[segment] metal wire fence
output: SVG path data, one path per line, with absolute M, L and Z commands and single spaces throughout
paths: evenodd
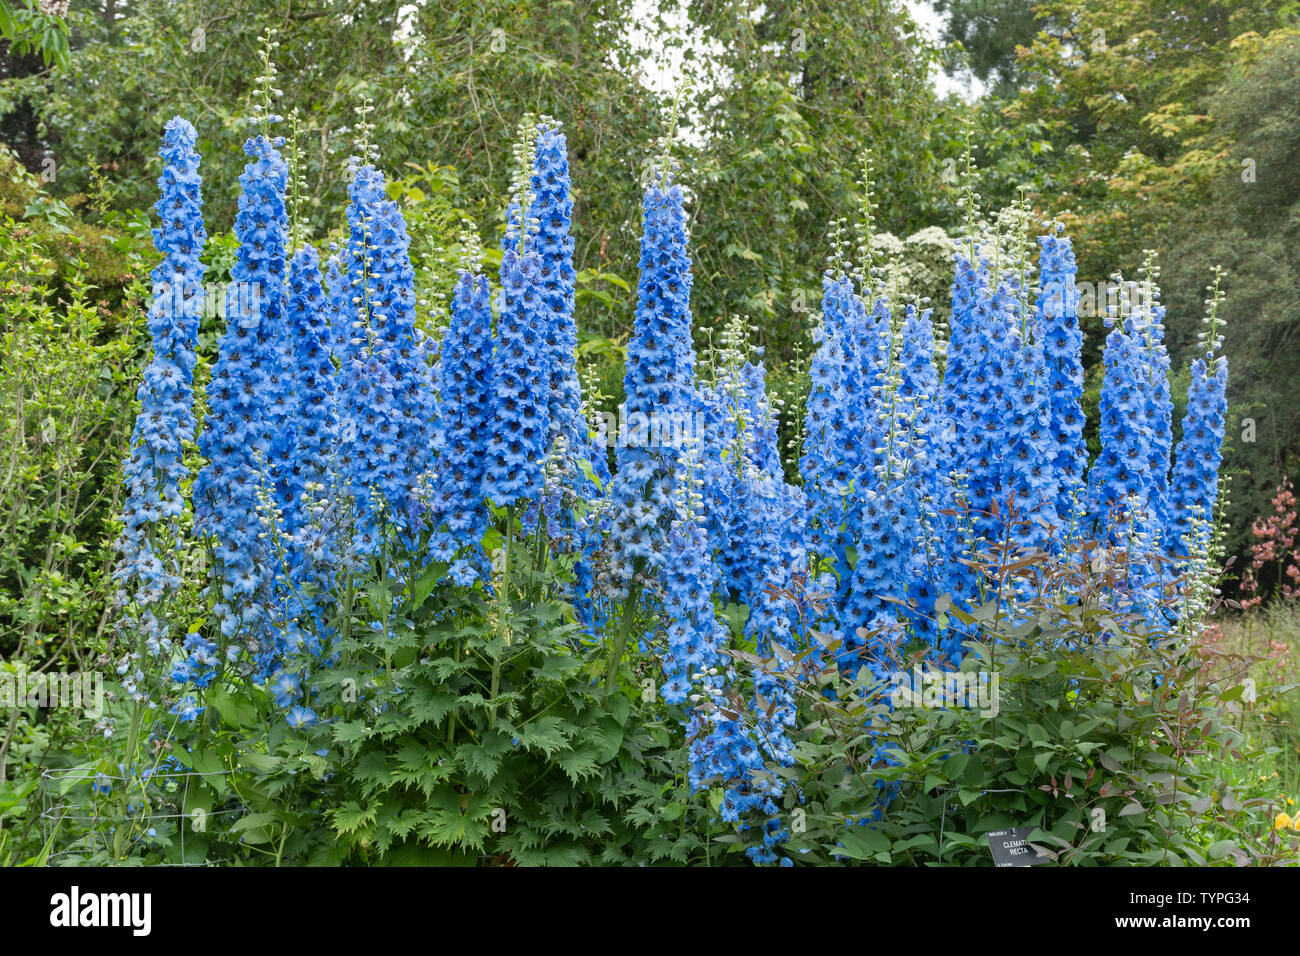
M 204 773 L 192 770 L 151 772 L 144 775 L 113 775 L 86 768 L 44 770 L 41 782 L 41 834 L 48 851 L 47 866 L 90 865 L 109 861 L 109 857 L 146 857 L 155 865 L 195 866 L 216 865 L 226 861 L 212 858 L 213 837 L 228 832 L 229 825 L 248 811 L 238 803 L 218 808 L 197 807 L 198 785 L 205 777 L 225 777 L 224 770 Z

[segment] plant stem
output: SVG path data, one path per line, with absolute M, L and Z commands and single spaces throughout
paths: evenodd
M 541 574 L 547 560 L 549 552 L 549 536 L 547 532 L 547 517 L 544 509 L 539 508 L 539 514 L 537 530 L 537 538 L 534 555 L 534 575 L 535 587 L 531 592 L 535 601 L 542 596 Z
M 127 829 L 126 818 L 128 807 L 128 789 L 127 776 L 134 765 L 139 741 L 139 734 L 143 708 L 143 703 L 136 699 L 133 705 L 132 717 L 125 755 L 126 759 L 122 767 L 121 790 L 119 800 L 119 815 L 117 830 L 114 837 L 114 859 L 122 859 L 123 847 Z
M 641 586 L 634 575 L 629 588 L 628 596 L 624 602 L 620 624 L 609 658 L 606 675 L 606 694 L 612 693 L 616 686 L 617 672 L 628 642 L 639 597 Z
M 509 614 L 511 605 L 510 588 L 514 507 L 509 505 L 506 510 L 506 530 L 504 544 L 504 562 L 501 591 L 499 596 L 500 608 L 500 624 L 504 642 L 509 645 Z M 496 714 L 496 700 L 498 693 L 501 668 L 501 658 L 499 655 L 492 663 L 490 694 L 494 723 Z
M 454 736 L 456 724 L 456 715 L 454 709 L 448 713 L 447 745 L 448 751 L 452 750 L 454 743 Z M 460 661 L 460 656 L 461 646 L 459 638 L 454 640 L 454 659 L 458 665 Z

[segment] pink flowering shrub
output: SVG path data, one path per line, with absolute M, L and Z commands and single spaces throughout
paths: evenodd
M 1272 500 L 1273 513 L 1256 519 L 1252 524 L 1251 531 L 1255 540 L 1251 547 L 1252 553 L 1251 563 L 1244 571 L 1241 579 L 1242 609 L 1249 610 L 1262 604 L 1266 596 L 1262 591 L 1261 572 L 1268 566 L 1276 567 L 1277 573 L 1274 595 L 1289 601 L 1300 592 L 1300 548 L 1296 548 L 1297 526 L 1296 503 L 1290 480 L 1284 478 Z

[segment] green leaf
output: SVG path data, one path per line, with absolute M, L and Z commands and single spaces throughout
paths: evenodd
M 595 776 L 598 772 L 598 765 L 595 750 L 587 745 L 556 756 L 555 761 L 575 785 L 588 776 Z
M 566 723 L 558 717 L 546 716 L 536 720 L 519 731 L 518 736 L 521 746 L 531 751 L 538 752 L 549 758 L 566 747 L 572 734 Z
M 182 748 L 175 748 L 172 753 L 184 765 L 202 774 L 219 774 L 226 770 L 226 766 L 220 755 L 210 750 L 186 751 Z
M 942 766 L 946 779 L 953 782 L 958 781 L 962 776 L 970 759 L 970 755 L 966 753 L 956 753 L 944 760 Z
M 750 609 L 746 604 L 729 603 L 722 611 L 734 636 L 738 638 L 744 635 L 744 628 L 750 614 Z
M 278 757 L 253 751 L 244 751 L 240 756 L 240 762 L 242 766 L 261 774 L 273 774 L 282 767 L 282 760 Z
M 254 727 L 260 724 L 257 710 L 249 700 L 235 698 L 220 688 L 209 688 L 205 696 L 205 703 L 216 711 L 226 725 L 233 728 Z
M 501 765 L 501 756 L 488 747 L 482 745 L 466 744 L 459 747 L 459 751 L 468 770 L 490 781 L 494 778 Z
M 456 695 L 444 689 L 435 689 L 424 683 L 420 683 L 413 689 L 410 701 L 410 716 L 418 723 L 440 724 L 456 703 Z
M 333 826 L 339 833 L 352 833 L 364 827 L 374 823 L 377 807 L 362 808 L 354 801 L 348 801 L 329 812 Z
M 1211 859 L 1221 859 L 1225 857 L 1233 850 L 1237 848 L 1238 842 L 1234 840 L 1220 840 L 1210 845 L 1208 849 L 1208 854 Z
M 278 816 L 272 812 L 257 812 L 245 816 L 236 821 L 231 827 L 231 831 L 235 833 L 244 833 L 267 828 L 279 822 Z M 246 842 L 253 842 L 245 836 Z
M 874 858 L 879 853 L 888 853 L 891 847 L 891 843 L 888 837 L 878 831 L 859 826 L 852 826 L 845 829 L 841 836 L 841 842 L 851 858 L 863 860 Z
M 600 764 L 607 763 L 615 758 L 621 747 L 624 734 L 622 725 L 610 715 L 601 718 L 598 725 L 600 730 L 599 738 L 596 743 L 596 761 Z

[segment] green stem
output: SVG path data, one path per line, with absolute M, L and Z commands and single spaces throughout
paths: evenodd
M 509 644 L 509 614 L 511 605 L 510 592 L 514 507 L 509 505 L 506 510 L 506 524 L 504 546 L 504 562 L 501 591 L 499 596 L 500 608 L 500 622 L 504 641 Z M 491 674 L 490 699 L 492 703 L 493 719 L 495 723 L 496 707 L 496 699 L 498 694 L 501 668 L 501 659 L 499 655 L 493 662 Z
M 534 555 L 534 581 L 537 582 L 532 594 L 535 601 L 542 597 L 541 573 L 546 563 L 549 552 L 549 537 L 547 531 L 547 517 L 544 509 L 539 509 L 539 517 L 537 531 L 537 538 Z
M 454 710 L 451 710 L 448 715 L 447 747 L 450 752 L 454 746 L 454 738 L 456 723 L 456 715 Z M 458 666 L 460 661 L 461 643 L 459 638 L 454 639 L 454 657 Z
M 351 651 L 346 646 L 350 640 L 355 596 L 355 579 L 349 574 L 344 597 L 343 618 L 341 622 L 342 642 L 345 646 L 345 663 L 351 663 Z
M 127 740 L 122 778 L 119 782 L 121 787 L 119 799 L 118 825 L 114 838 L 114 858 L 121 860 L 123 853 L 123 845 L 127 832 L 128 791 L 127 778 L 130 768 L 134 766 L 139 739 L 139 734 L 143 711 L 143 704 L 137 700 L 133 704 L 131 725 Z
M 641 587 L 635 576 L 630 586 L 628 596 L 624 602 L 620 624 L 609 658 L 606 675 L 606 694 L 612 693 L 616 686 L 618 668 L 626 649 L 632 627 Z

